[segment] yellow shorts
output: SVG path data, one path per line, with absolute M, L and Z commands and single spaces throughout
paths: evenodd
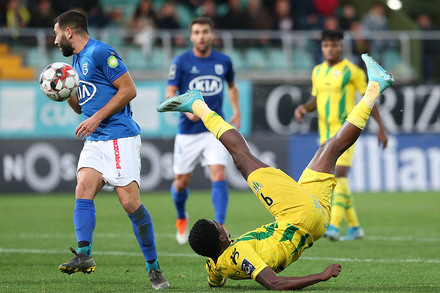
M 331 195 L 336 184 L 336 180 L 333 174 L 321 173 L 306 168 L 298 183 L 282 171 L 271 167 L 257 169 L 248 176 L 248 184 L 258 198 L 274 217 L 278 221 L 285 221 L 304 229 L 316 240 L 323 236 L 329 224 Z
M 351 167 L 353 155 L 354 155 L 355 144 L 353 144 L 350 148 L 345 151 L 338 159 L 336 163 L 337 166 L 340 166 Z

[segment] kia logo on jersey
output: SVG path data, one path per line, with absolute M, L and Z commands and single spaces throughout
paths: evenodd
M 96 93 L 97 89 L 95 85 L 89 82 L 87 82 L 80 80 L 79 86 L 77 94 L 78 94 L 79 104 L 79 105 L 83 105 L 87 102 L 92 98 L 93 98 Z
M 212 75 L 206 75 L 204 76 L 200 76 L 190 81 L 189 85 L 189 89 L 191 90 L 196 89 L 201 91 L 204 96 L 211 96 L 216 95 L 222 92 L 223 88 L 223 83 L 222 79 L 216 76 Z

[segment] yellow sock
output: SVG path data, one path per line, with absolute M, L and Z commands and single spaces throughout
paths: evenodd
M 204 101 L 200 100 L 195 100 L 193 104 L 192 105 L 192 109 L 194 114 L 199 117 L 202 121 L 205 120 L 206 116 L 212 112 L 212 111 Z
M 362 98 L 349 115 L 346 120 L 362 130 L 365 126 L 369 118 L 372 109 L 376 101 L 380 94 L 380 87 L 379 83 L 371 80 L 368 84 L 367 90 Z
M 365 126 L 369 118 L 371 112 L 371 108 L 370 108 L 361 100 L 353 109 L 349 115 L 348 116 L 346 120 L 355 126 L 362 130 Z
M 355 227 L 359 226 L 359 222 L 356 211 L 354 207 L 354 200 L 351 191 L 349 187 L 348 179 L 344 177 L 339 177 L 338 179 L 337 177 L 338 185 L 339 186 L 340 186 L 341 193 L 343 193 L 346 199 L 346 201 L 345 218 L 349 227 Z
M 218 139 L 220 138 L 223 133 L 231 129 L 235 129 L 235 127 L 224 121 L 224 119 L 214 111 L 212 111 L 206 115 L 204 119 L 202 119 L 207 129 Z
M 348 206 L 346 212 L 345 210 L 345 215 L 347 223 L 349 227 L 356 227 L 360 226 L 360 225 L 355 208 L 353 207 L 355 206 Z
M 361 100 L 371 109 L 372 109 L 376 101 L 380 94 L 380 86 L 378 82 L 374 81 L 370 81 L 368 84 L 366 91 L 364 95 Z
M 331 211 L 331 219 L 330 224 L 335 227 L 338 228 L 340 227 L 343 217 L 344 219 L 346 207 L 345 201 L 346 201 L 345 195 L 337 192 L 337 186 L 339 185 L 336 185 L 333 196 L 332 200 Z

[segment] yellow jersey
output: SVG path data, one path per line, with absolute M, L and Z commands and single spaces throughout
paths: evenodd
M 326 61 L 314 67 L 312 74 L 312 96 L 316 97 L 320 143 L 322 143 L 334 135 L 342 125 L 347 117 L 354 107 L 356 102 L 356 91 L 363 95 L 365 93 L 367 85 L 366 76 L 362 69 L 345 58 L 342 61 L 332 66 L 328 66 Z
M 230 245 L 219 257 L 216 264 L 212 259 L 208 258 L 206 264 L 206 269 L 208 273 L 208 280 L 211 285 L 216 286 L 220 286 L 226 278 L 235 279 L 254 279 L 267 265 L 277 273 L 281 271 L 299 258 L 304 249 L 311 247 L 313 244 L 313 238 L 304 229 L 295 226 L 287 222 L 278 221 L 260 227 L 232 240 Z

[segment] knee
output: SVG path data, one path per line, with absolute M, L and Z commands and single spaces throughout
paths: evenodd
M 180 192 L 186 189 L 188 185 L 189 181 L 182 178 L 180 178 L 176 177 L 173 182 L 174 189 L 178 192 Z
M 125 199 L 120 199 L 120 203 L 123 208 L 126 212 L 128 214 L 133 214 L 139 207 L 142 203 L 140 201 L 129 199 L 131 198 L 123 198 Z

